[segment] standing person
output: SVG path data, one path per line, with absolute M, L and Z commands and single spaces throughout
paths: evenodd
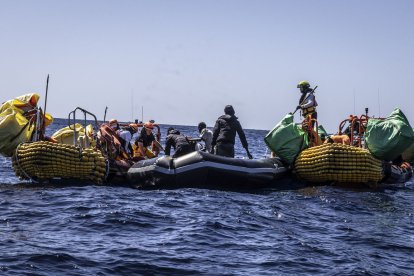
M 134 157 L 139 159 L 144 158 L 144 159 L 151 158 L 158 156 L 158 154 L 160 150 L 164 150 L 160 143 L 156 140 L 154 135 L 152 131 L 154 127 L 152 123 L 148 122 L 147 121 L 142 129 L 139 136 L 135 142 Z M 152 150 L 148 148 L 154 144 L 156 150 L 152 151 Z
M 234 109 L 231 105 L 227 105 L 224 109 L 225 115 L 220 116 L 217 120 L 213 130 L 212 146 L 215 147 L 215 154 L 218 155 L 234 158 L 234 148 L 236 132 L 238 133 L 241 142 L 244 149 L 245 149 L 249 159 L 253 158 L 248 149 L 248 145 L 245 134 L 238 119 L 235 115 Z
M 302 116 L 306 118 L 310 114 L 312 119 L 317 120 L 317 115 L 316 108 L 317 104 L 316 99 L 314 93 L 315 88 L 311 89 L 308 81 L 301 81 L 297 86 L 302 94 L 299 100 L 299 105 L 298 105 L 296 110 L 301 110 L 302 114 Z M 314 126 L 315 122 L 314 120 L 311 125 Z
M 182 156 L 193 151 L 194 151 L 187 139 L 184 135 L 180 134 L 180 132 L 174 128 L 170 127 L 167 131 L 166 143 L 165 150 L 165 155 L 170 155 L 171 146 L 172 147 L 173 147 L 175 151 L 173 156 L 172 157 L 174 158 Z
M 204 122 L 200 122 L 198 125 L 199 136 L 204 143 L 204 150 L 210 153 L 212 152 L 212 145 L 211 145 L 213 137 L 213 134 L 211 130 L 207 129 L 206 123 Z

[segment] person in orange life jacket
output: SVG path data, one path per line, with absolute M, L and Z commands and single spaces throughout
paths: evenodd
M 182 156 L 193 151 L 193 149 L 185 136 L 181 134 L 180 133 L 179 131 L 171 127 L 167 130 L 166 144 L 165 149 L 165 155 L 170 155 L 171 146 L 172 147 L 173 147 L 175 151 L 173 156 L 171 157 L 175 158 L 181 156 Z
M 115 119 L 110 119 L 109 124 L 110 128 L 114 130 L 120 139 L 119 140 L 121 143 L 122 148 L 126 154 L 132 154 L 133 150 L 132 146 L 130 144 L 133 134 L 137 132 L 138 129 L 133 125 L 130 125 L 126 128 L 121 128 L 118 121 Z
M 238 134 L 243 147 L 246 151 L 249 159 L 253 158 L 248 149 L 248 145 L 245 134 L 238 119 L 235 115 L 234 109 L 231 105 L 227 105 L 224 110 L 225 115 L 220 116 L 217 120 L 215 125 L 213 129 L 213 137 L 211 145 L 213 146 L 215 150 L 214 154 L 234 158 L 234 148 L 236 132 Z
M 119 130 L 119 124 L 117 119 L 111 119 L 109 122 L 109 127 L 115 131 Z
M 317 104 L 313 89 L 310 88 L 310 85 L 308 81 L 301 81 L 297 86 L 302 94 L 299 101 L 299 105 L 297 106 L 297 110 L 301 108 L 302 116 L 306 118 L 309 115 L 311 115 L 311 118 L 317 120 L 317 115 L 316 108 Z M 315 123 L 313 120 L 312 125 L 313 127 Z
M 134 157 L 140 156 L 146 158 L 144 157 L 150 158 L 158 156 L 160 150 L 164 150 L 160 143 L 156 140 L 154 135 L 152 131 L 154 127 L 152 123 L 148 122 L 147 121 L 142 129 L 140 134 L 137 139 L 136 143 L 137 147 L 136 151 L 134 153 Z M 155 149 L 153 153 L 148 147 L 153 145 L 152 144 L 155 144 L 156 151 Z

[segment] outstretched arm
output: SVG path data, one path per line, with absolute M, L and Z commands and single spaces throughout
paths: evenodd
M 248 145 L 245 134 L 241 126 L 240 122 L 237 121 L 236 129 L 238 134 L 243 147 L 243 148 L 247 149 L 248 147 Z
M 159 149 L 163 151 L 165 151 L 162 145 L 156 140 L 153 141 L 158 148 Z
M 248 149 L 248 145 L 246 137 L 244 132 L 242 128 L 240 123 L 237 120 L 237 132 L 238 134 L 243 147 L 246 151 L 247 155 L 249 159 L 253 159 L 253 157 L 250 153 Z
M 170 155 L 171 145 L 172 145 L 171 143 L 171 139 L 169 139 L 168 135 L 166 139 L 166 144 L 164 152 L 165 152 L 165 155 Z

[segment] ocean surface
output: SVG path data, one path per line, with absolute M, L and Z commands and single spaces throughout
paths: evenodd
M 127 187 L 74 185 L 65 187 L 42 186 L 20 181 L 14 175 L 10 160 L 0 156 L 0 275 L 280 275 L 298 275 L 313 274 L 336 275 L 382 275 L 387 274 L 414 275 L 414 180 L 399 187 L 391 187 L 380 190 L 352 189 L 330 186 L 309 187 L 298 190 L 270 190 L 247 193 L 196 189 L 142 191 Z M 245 130 L 251 151 L 255 158 L 261 158 L 267 153 L 263 138 L 267 131 Z M 48 130 L 49 134 L 66 125 L 66 120 L 56 120 Z M 196 127 L 177 126 L 184 134 L 196 137 Z M 245 153 L 238 142 L 235 154 L 242 159 Z M 162 131 L 163 137 L 169 125 L 163 125 Z

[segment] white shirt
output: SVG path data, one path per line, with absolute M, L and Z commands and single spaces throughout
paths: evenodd
M 211 146 L 213 135 L 212 131 L 206 128 L 204 128 L 201 132 L 199 137 L 205 142 L 206 151 L 211 152 L 212 146 Z
M 307 108 L 315 106 L 316 107 L 318 105 L 315 98 L 314 93 L 312 93 L 308 92 L 303 103 L 301 104 L 301 108 Z

